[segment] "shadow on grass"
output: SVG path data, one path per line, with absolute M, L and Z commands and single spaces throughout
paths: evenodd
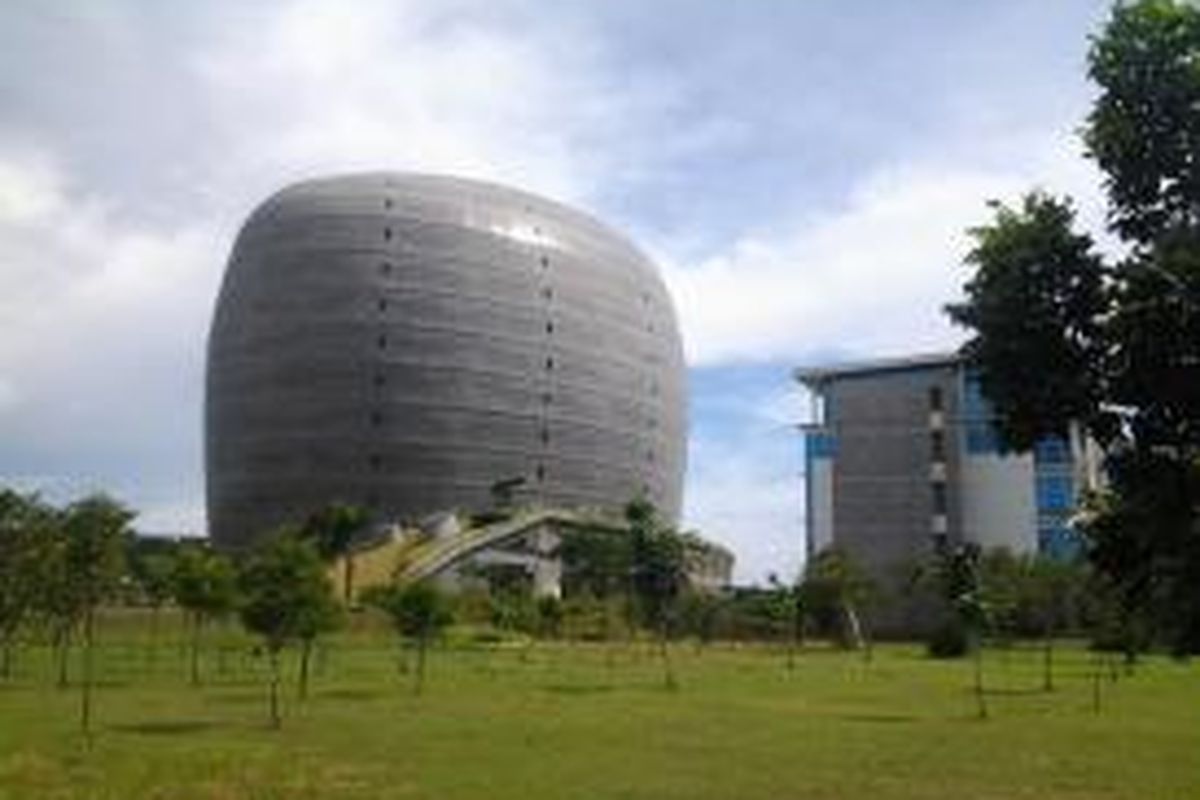
M 570 695 L 584 695 L 605 693 L 614 691 L 615 687 L 609 684 L 552 684 L 542 687 L 544 691 L 555 694 Z
M 114 725 L 108 726 L 114 731 L 139 735 L 158 736 L 184 735 L 206 731 L 229 726 L 226 724 L 211 720 L 191 719 L 181 719 Z
M 383 692 L 379 690 L 363 689 L 330 689 L 318 692 L 317 696 L 322 699 L 326 699 L 352 701 L 365 701 L 378 699 L 383 696 Z
M 839 719 L 853 722 L 874 723 L 912 723 L 918 721 L 917 717 L 911 715 L 901 714 L 869 713 L 853 713 L 837 715 Z
M 998 687 L 994 688 L 988 687 L 983 690 L 983 694 L 987 696 L 1011 696 L 1015 697 L 1020 696 L 1043 696 L 1050 693 L 1040 687 L 1034 688 L 1012 688 Z M 973 689 L 967 688 L 965 692 L 973 694 Z
M 205 694 L 205 701 L 223 705 L 240 705 L 261 704 L 265 702 L 266 695 L 265 690 L 259 689 L 258 690 L 209 692 Z

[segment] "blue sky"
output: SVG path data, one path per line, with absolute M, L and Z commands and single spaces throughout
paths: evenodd
M 741 581 L 794 573 L 802 553 L 802 458 L 794 429 L 806 407 L 787 374 L 797 364 L 950 348 L 960 340 L 938 312 L 962 283 L 965 228 L 984 219 L 986 198 L 1011 198 L 1034 185 L 1075 196 L 1086 224 L 1102 227 L 1098 180 L 1075 135 L 1091 95 L 1082 69 L 1087 37 L 1105 17 L 1107 4 L 1096 0 L 834 2 L 830 0 L 533 2 L 524 0 L 208 2 L 202 4 L 15 0 L 0 8 L 0 480 L 64 497 L 101 487 L 140 508 L 143 529 L 203 530 L 200 430 L 204 338 L 224 259 L 238 225 L 254 204 L 284 183 L 318 173 L 373 168 L 447 172 L 511 183 L 583 207 L 632 236 L 661 266 L 679 310 L 691 370 L 692 416 L 686 523 L 735 549 Z

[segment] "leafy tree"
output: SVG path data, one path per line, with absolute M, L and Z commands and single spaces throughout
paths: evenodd
M 0 676 L 10 677 L 18 633 L 22 626 L 37 609 L 41 581 L 43 577 L 44 549 L 54 523 L 54 514 L 37 496 L 20 494 L 7 488 L 0 491 L 0 652 Z
M 335 503 L 325 507 L 311 515 L 306 521 L 302 529 L 303 535 L 315 542 L 317 550 L 322 559 L 328 563 L 341 559 L 343 563 L 342 600 L 349 606 L 353 599 L 354 563 L 354 544 L 367 524 L 369 516 L 365 509 L 351 505 Z
M 1020 583 L 1017 602 L 1018 629 L 1022 632 L 1033 633 L 1041 637 L 1043 652 L 1043 674 L 1042 687 L 1044 691 L 1054 691 L 1054 674 L 1053 670 L 1055 638 L 1078 624 L 1086 587 L 1086 574 L 1080 564 L 1035 556 L 1020 559 Z
M 206 623 L 219 619 L 233 611 L 237 600 L 237 575 L 231 562 L 223 555 L 200 545 L 190 544 L 180 549 L 174 560 L 171 579 L 174 599 L 187 616 L 190 630 L 190 678 L 193 686 L 200 685 L 199 657 L 203 629 Z
M 811 562 L 806 565 L 804 580 L 804 597 L 816 612 L 822 607 L 835 609 L 840 622 L 840 640 L 845 647 L 864 648 L 867 644 L 862 618 L 861 610 L 870 600 L 874 591 L 873 584 L 866 574 L 848 554 L 835 548 L 827 548 L 817 553 Z
M 563 566 L 562 580 L 564 595 L 568 597 L 585 592 L 596 598 L 608 599 L 624 592 L 630 571 L 630 537 L 617 532 L 596 528 L 572 530 L 563 538 L 559 551 Z
M 726 602 L 720 596 L 707 592 L 697 591 L 693 589 L 685 593 L 680 604 L 680 613 L 683 629 L 696 639 L 697 648 L 702 648 L 715 641 L 729 612 Z
M 630 528 L 631 584 L 643 625 L 656 633 L 663 665 L 665 686 L 670 690 L 678 687 L 670 660 L 668 645 L 670 627 L 679 597 L 687 587 L 685 549 L 681 537 L 674 531 L 662 524 L 653 505 L 643 498 L 637 498 L 626 505 L 625 516 Z
M 985 719 L 988 715 L 983 680 L 983 636 L 991 622 L 981 572 L 982 551 L 976 543 L 952 543 L 944 536 L 935 537 L 933 554 L 925 568 L 922 578 L 931 584 L 945 604 L 950 615 L 949 623 L 954 636 L 962 635 L 963 651 L 952 649 L 938 650 L 945 644 L 956 640 L 938 638 L 947 636 L 947 630 L 935 632 L 935 637 L 931 642 L 931 653 L 936 656 L 957 656 L 968 650 L 973 654 L 974 676 L 974 692 L 979 716 Z
M 555 639 L 559 638 L 562 632 L 565 612 L 563 602 L 559 597 L 551 595 L 545 595 L 538 598 L 536 603 L 537 625 L 537 632 L 540 637 Z
M 151 611 L 148 653 L 152 671 L 157 659 L 159 619 L 162 606 L 172 598 L 174 593 L 175 553 L 174 549 L 163 549 L 162 551 L 146 553 L 133 551 L 130 566 L 145 602 L 149 604 Z
M 417 645 L 417 664 L 413 687 L 414 694 L 420 694 L 423 689 L 427 648 L 432 641 L 436 640 L 453 620 L 453 615 L 449 605 L 440 591 L 426 581 L 411 584 L 376 587 L 364 600 L 379 608 L 387 614 L 398 634 Z
M 1026 196 L 1018 209 L 993 201 L 993 223 L 971 229 L 974 246 L 965 259 L 976 270 L 964 287 L 966 301 L 946 307 L 953 321 L 976 332 L 963 348 L 964 356 L 976 367 L 983 392 L 1001 412 L 995 422 L 1002 447 L 1025 452 L 1047 435 L 1067 437 L 1074 422 L 1084 420 L 1100 421 L 1101 380 L 1098 371 L 1104 346 L 1099 320 L 1106 307 L 1103 266 L 1090 237 L 1073 232 L 1074 212 L 1069 202 L 1036 192 Z
M 273 728 L 281 727 L 281 718 L 278 699 L 281 653 L 288 644 L 301 639 L 309 633 L 313 623 L 333 601 L 333 588 L 325 570 L 325 566 L 312 543 L 301 539 L 291 529 L 283 529 L 259 545 L 244 562 L 237 578 L 242 601 L 240 611 L 242 622 L 248 630 L 260 636 L 269 659 L 269 719 Z
M 128 526 L 135 514 L 119 503 L 103 495 L 94 495 L 75 502 L 66 508 L 63 517 L 64 546 L 62 554 L 70 601 L 73 607 L 71 615 L 82 622 L 83 665 L 81 687 L 81 726 L 86 735 L 91 733 L 92 695 L 94 680 L 94 662 L 95 619 L 98 607 L 116 592 L 124 567 L 124 544 L 129 533 Z
M 1101 90 L 1085 124 L 1084 137 L 1090 155 L 1104 173 L 1112 228 L 1128 241 L 1149 245 L 1176 231 L 1200 229 L 1200 167 L 1194 155 L 1200 151 L 1200 74 L 1196 67 L 1196 55 L 1200 50 L 1200 12 L 1193 3 L 1174 0 L 1144 0 L 1116 4 L 1104 32 L 1094 39 L 1088 61 L 1088 75 Z
M 1200 170 L 1196 157 L 1200 142 L 1200 6 L 1178 0 L 1143 0 L 1118 4 L 1089 52 L 1089 74 L 1100 91 L 1083 130 L 1088 152 L 1105 174 L 1111 228 L 1126 242 L 1129 251 L 1110 266 L 1093 253 L 1089 237 L 1076 233 L 1068 202 L 1033 194 L 1016 210 L 998 207 L 994 221 L 973 231 L 976 245 L 967 259 L 976 269 L 963 304 L 949 308 L 951 316 L 973 332 L 964 351 L 980 371 L 983 388 L 996 407 L 1001 438 L 1010 449 L 1026 450 L 1044 435 L 1062 435 L 1074 419 L 1105 448 L 1112 500 L 1088 521 L 1089 559 L 1117 597 L 1127 630 L 1145 626 L 1179 653 L 1200 651 L 1200 513 Z
M 789 672 L 794 670 L 797 652 L 804 638 L 806 619 L 806 593 L 801 582 L 787 584 L 779 580 L 778 576 L 773 573 L 767 577 L 770 588 L 770 616 L 773 628 L 781 631 L 786 643 L 786 665 Z

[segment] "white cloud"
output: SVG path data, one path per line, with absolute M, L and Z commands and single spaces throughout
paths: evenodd
M 642 141 L 634 132 L 648 118 L 637 109 L 665 101 L 652 79 L 637 87 L 610 85 L 603 77 L 599 45 L 571 28 L 491 25 L 449 7 L 410 2 L 361 2 L 349 7 L 333 0 L 302 0 L 275 7 L 252 26 L 229 26 L 220 38 L 191 59 L 227 152 L 229 167 L 244 182 L 247 170 L 275 181 L 316 172 L 392 168 L 447 172 L 509 182 L 569 200 L 586 196 L 618 167 L 621 143 Z
M 32 460 L 57 464 L 60 481 L 97 487 L 141 472 L 150 486 L 162 482 L 164 469 L 157 461 L 167 452 L 175 462 L 167 471 L 198 471 L 200 359 L 222 254 L 218 233 L 200 224 L 167 231 L 136 227 L 119 221 L 100 200 L 71 183 L 48 154 L 10 156 L 0 152 L 0 175 L 17 176 L 13 182 L 41 186 L 38 213 L 0 219 L 0 369 L 0 435 L 9 458 L 19 453 Z
M 768 574 L 773 572 L 785 581 L 795 577 L 803 555 L 803 479 L 794 460 L 780 453 L 796 447 L 795 432 L 782 428 L 760 431 L 750 442 L 740 436 L 736 441 L 693 437 L 690 448 L 691 469 L 683 525 L 694 527 L 704 535 L 733 549 L 736 554 L 735 581 L 741 583 L 764 583 Z
M 966 229 L 987 220 L 986 200 L 996 198 L 1011 202 L 1035 185 L 1080 198 L 1082 224 L 1096 231 L 1101 226 L 1095 175 L 1069 138 L 1055 134 L 1051 139 L 1018 136 L 990 145 L 991 153 L 961 154 L 961 160 L 927 160 L 884 168 L 860 180 L 838 211 L 807 216 L 792 227 L 746 234 L 725 250 L 693 265 L 669 264 L 667 278 L 678 304 L 691 364 L 706 365 L 738 361 L 798 358 L 817 350 L 837 350 L 866 355 L 884 355 L 949 348 L 959 340 L 940 308 L 957 297 L 967 271 L 960 265 L 969 245 Z M 1018 156 L 1008 163 L 997 163 L 996 151 Z

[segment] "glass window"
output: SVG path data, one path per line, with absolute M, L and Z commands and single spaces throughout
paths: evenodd
M 930 432 L 930 440 L 931 460 L 934 462 L 945 462 L 945 437 L 943 432 L 939 430 L 935 430 Z
M 811 432 L 806 435 L 805 442 L 808 454 L 812 458 L 832 458 L 836 453 L 836 440 L 831 434 L 825 433 Z
M 985 420 L 967 421 L 966 430 L 968 452 L 972 454 L 993 454 L 999 452 L 999 440 L 998 435 L 991 423 Z
M 1037 506 L 1039 510 L 1069 510 L 1073 504 L 1072 482 L 1069 475 L 1039 475 L 1036 479 L 1036 492 Z
M 945 515 L 947 512 L 947 495 L 945 483 L 939 482 L 931 483 L 932 490 L 933 510 L 934 515 Z
M 1066 441 L 1062 437 L 1052 436 L 1039 440 L 1036 444 L 1034 450 L 1035 460 L 1040 463 L 1069 463 L 1071 459 L 1070 452 Z

